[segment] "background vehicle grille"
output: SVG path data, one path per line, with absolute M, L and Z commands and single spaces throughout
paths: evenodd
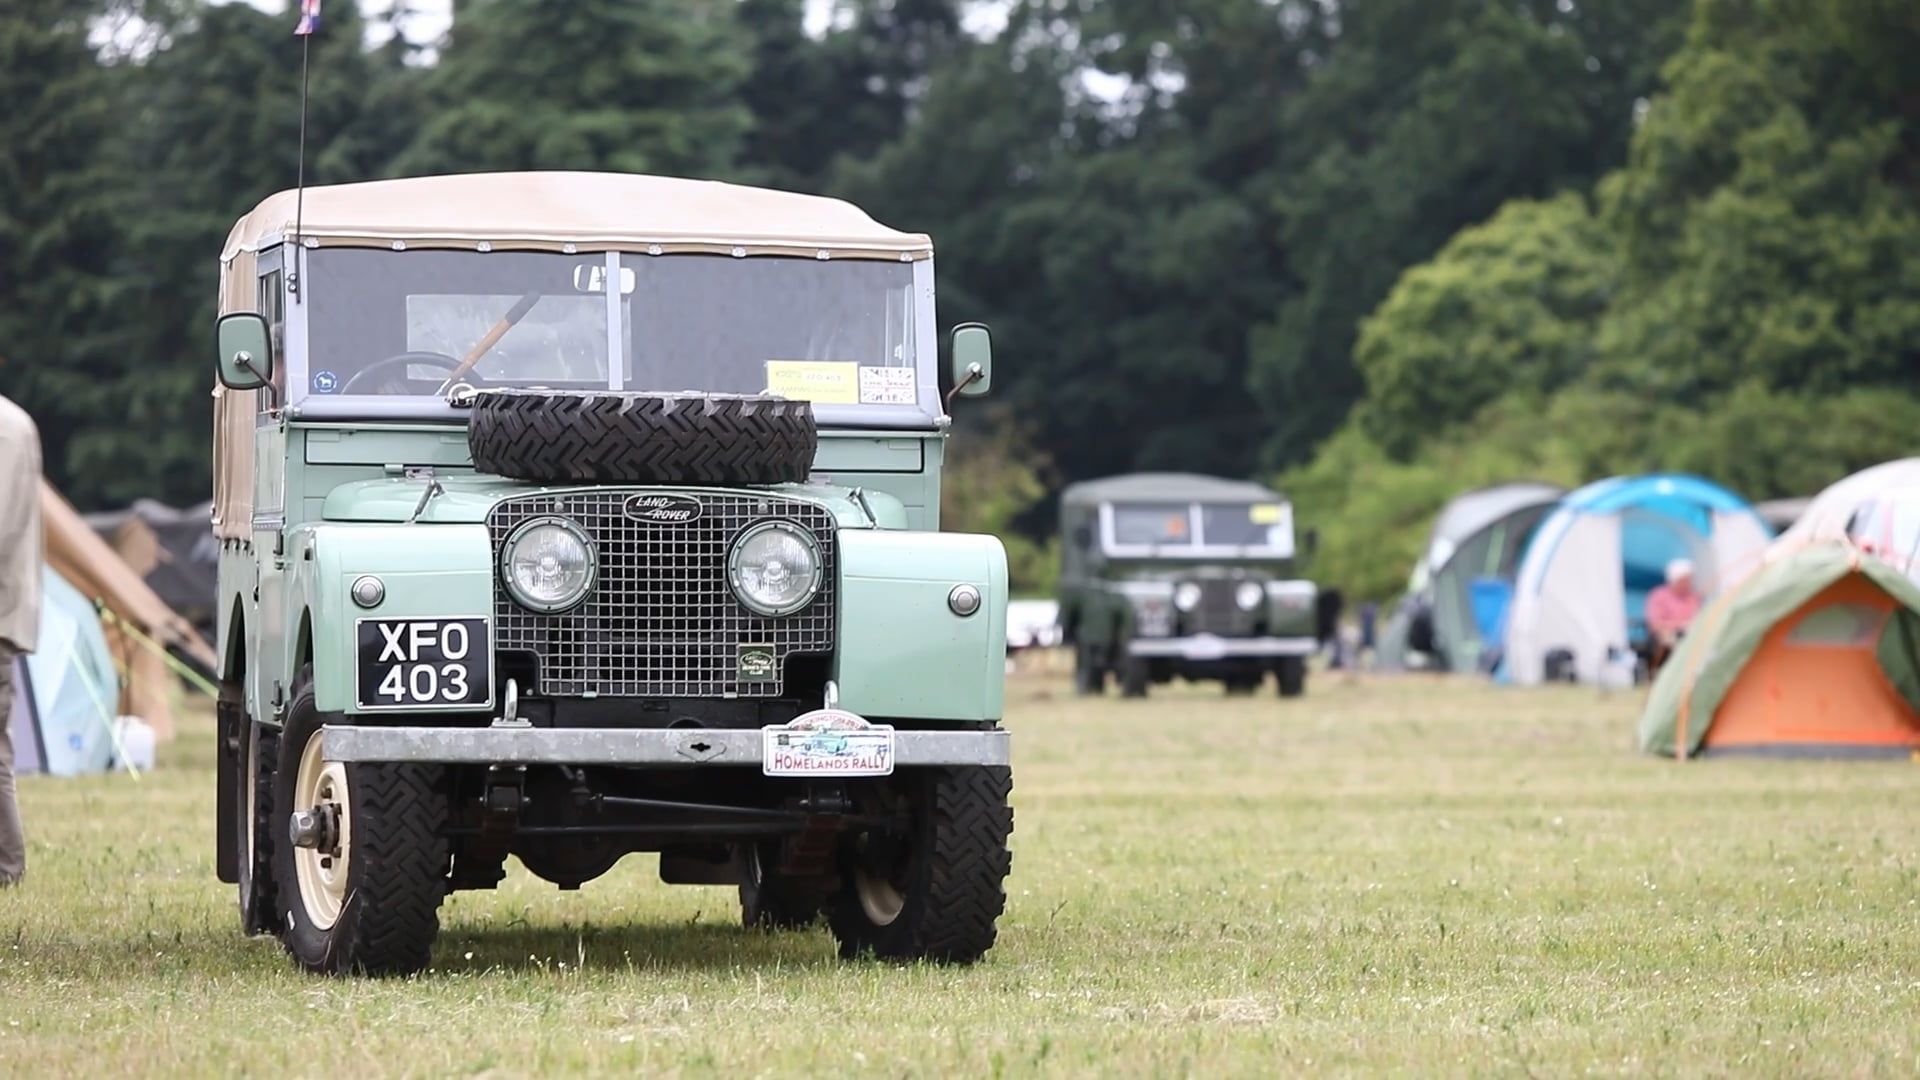
M 637 490 L 608 488 L 509 499 L 494 506 L 486 522 L 496 554 L 514 527 L 531 518 L 559 513 L 579 524 L 593 540 L 599 555 L 599 579 L 593 594 L 574 610 L 554 616 L 528 612 L 513 601 L 495 573 L 496 648 L 533 653 L 539 659 L 538 693 L 547 696 L 657 697 L 661 698 L 774 697 L 782 694 L 785 658 L 797 654 L 829 654 L 835 645 L 836 561 L 835 522 L 829 510 L 807 501 L 751 493 L 679 492 L 697 498 L 703 507 L 698 519 L 681 524 L 635 521 L 623 512 L 624 503 Z M 776 517 L 803 525 L 817 538 L 824 565 L 823 591 L 802 612 L 779 618 L 760 617 L 739 605 L 727 581 L 727 558 L 732 541 L 748 525 Z M 742 682 L 738 653 L 743 644 L 771 647 L 776 668 L 766 681 Z
M 1195 581 L 1201 588 L 1201 600 L 1188 616 L 1186 629 L 1188 633 L 1204 632 L 1222 635 L 1246 634 L 1250 631 L 1253 616 L 1238 608 L 1234 596 L 1238 581 L 1220 578 L 1207 578 Z

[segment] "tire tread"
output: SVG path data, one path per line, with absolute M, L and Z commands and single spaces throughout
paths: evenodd
M 754 485 L 804 482 L 810 473 L 819 440 L 811 403 L 766 395 L 678 394 L 601 391 L 490 390 L 476 396 L 469 424 L 469 447 L 477 471 L 533 482 Z

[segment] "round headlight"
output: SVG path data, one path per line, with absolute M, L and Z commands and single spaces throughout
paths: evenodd
M 1200 602 L 1202 594 L 1200 586 L 1192 582 L 1184 582 L 1177 586 L 1174 595 L 1174 603 L 1181 611 L 1186 612 L 1193 610 Z
M 543 517 L 528 522 L 511 532 L 503 548 L 501 558 L 503 579 L 510 594 L 523 608 L 542 613 L 555 613 L 578 605 L 591 591 L 597 575 L 597 564 L 589 538 L 578 526 L 562 517 Z
M 729 578 L 735 595 L 745 607 L 764 616 L 783 616 L 803 609 L 819 592 L 823 571 L 816 540 L 807 530 L 789 523 L 776 521 L 760 523 L 744 531 L 733 545 L 729 560 Z
M 1237 587 L 1235 596 L 1237 605 L 1243 610 L 1251 611 L 1258 607 L 1264 598 L 1265 591 L 1263 586 L 1256 582 L 1243 582 Z

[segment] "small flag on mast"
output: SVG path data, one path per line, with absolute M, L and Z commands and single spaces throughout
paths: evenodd
M 301 17 L 295 31 L 296 36 L 310 35 L 319 28 L 321 0 L 299 0 Z

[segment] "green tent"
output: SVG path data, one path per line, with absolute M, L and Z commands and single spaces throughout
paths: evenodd
M 1637 732 L 1645 752 L 1670 756 L 1738 753 L 1780 756 L 1867 757 L 1920 755 L 1920 587 L 1896 569 L 1841 540 L 1775 549 L 1766 564 L 1703 610 L 1655 679 Z

